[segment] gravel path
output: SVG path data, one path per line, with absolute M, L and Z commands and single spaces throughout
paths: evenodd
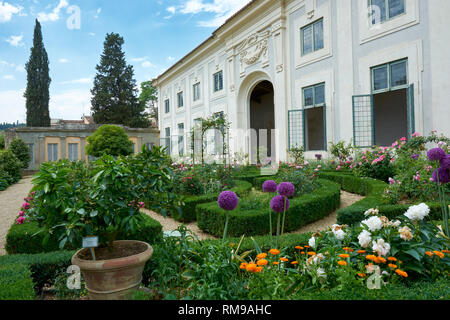
M 27 196 L 32 187 L 32 176 L 28 176 L 23 178 L 17 183 L 8 187 L 5 191 L 0 191 L 0 256 L 6 254 L 4 248 L 6 241 L 6 236 L 10 227 L 17 216 L 20 208 L 24 201 L 23 199 Z
M 327 229 L 337 222 L 337 210 L 325 218 L 303 227 L 295 232 L 290 232 L 297 234 L 311 232 L 323 231 Z M 154 212 L 145 209 L 142 211 L 154 219 L 160 222 L 163 227 L 163 231 L 172 231 L 178 228 L 182 223 L 175 220 L 169 217 L 164 218 L 163 216 Z M 345 208 L 364 198 L 359 195 L 346 192 L 341 189 L 341 204 L 340 208 Z M 206 233 L 199 229 L 195 221 L 184 225 L 195 233 L 196 233 L 200 240 L 207 239 L 216 239 L 216 237 Z

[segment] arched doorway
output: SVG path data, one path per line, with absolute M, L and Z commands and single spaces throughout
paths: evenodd
M 275 125 L 274 102 L 274 88 L 271 82 L 266 80 L 263 80 L 256 85 L 250 93 L 249 112 L 250 128 L 254 132 L 251 136 L 250 141 L 250 158 L 252 163 L 268 163 L 267 159 L 269 158 L 273 161 L 276 159 L 275 154 L 274 133 Z

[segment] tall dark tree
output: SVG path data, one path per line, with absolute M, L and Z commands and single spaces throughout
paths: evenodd
M 51 81 L 49 74 L 49 62 L 47 53 L 44 46 L 40 23 L 37 19 L 34 31 L 33 47 L 31 49 L 31 54 L 29 60 L 26 64 L 27 78 L 27 86 L 24 95 L 26 99 L 27 118 L 26 122 L 28 127 L 50 127 L 49 102 L 49 88 Z
M 101 56 L 100 64 L 96 66 L 97 73 L 94 82 L 94 86 L 91 92 L 93 96 L 91 100 L 94 121 L 99 124 L 120 124 L 132 127 L 149 127 L 148 115 L 145 112 L 145 104 L 138 100 L 138 92 L 134 78 L 134 71 L 132 66 L 126 64 L 125 55 L 121 48 L 124 43 L 123 39 L 119 34 L 111 33 L 106 35 L 103 54 Z
M 157 98 L 158 100 L 157 94 L 157 90 L 158 89 L 153 86 L 152 81 L 146 81 L 141 83 L 141 93 L 139 97 L 140 103 L 144 103 L 145 107 L 149 109 L 149 116 L 157 120 L 158 122 L 158 111 Z

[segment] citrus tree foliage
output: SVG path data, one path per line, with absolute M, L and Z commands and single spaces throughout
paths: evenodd
M 27 86 L 24 95 L 26 99 L 27 118 L 26 122 L 28 127 L 50 127 L 49 104 L 49 88 L 51 80 L 49 74 L 49 62 L 47 53 L 44 47 L 40 23 L 37 19 L 34 31 L 33 47 L 31 49 L 31 54 L 29 60 L 26 64 L 25 68 L 27 72 Z
M 93 135 L 87 138 L 88 144 L 86 147 L 87 154 L 96 157 L 100 157 L 103 155 L 120 156 L 120 155 L 124 156 L 129 155 L 133 153 L 133 142 L 129 140 L 128 136 L 123 128 L 113 125 L 103 125 L 96 130 Z
M 10 142 L 9 148 L 15 155 L 21 163 L 23 169 L 28 168 L 28 165 L 31 160 L 31 155 L 29 147 L 24 143 L 24 141 L 18 138 L 16 138 Z

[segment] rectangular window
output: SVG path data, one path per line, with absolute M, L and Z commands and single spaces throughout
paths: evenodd
M 397 61 L 374 67 L 371 69 L 372 79 L 372 91 L 377 93 L 382 92 L 398 89 L 404 88 L 408 83 L 407 68 L 407 59 L 403 60 Z
M 180 108 L 184 106 L 183 96 L 183 92 L 179 92 L 177 95 L 178 104 L 178 108 Z
M 171 136 L 170 127 L 166 127 L 168 128 L 165 128 L 165 134 L 164 143 L 163 147 L 166 148 L 166 153 L 170 155 L 171 154 L 170 149 L 171 146 L 170 145 Z
M 78 143 L 69 143 L 68 146 L 68 160 L 71 161 L 78 161 Z
M 200 100 L 200 83 L 197 83 L 193 85 L 193 100 L 196 101 Z
M 304 88 L 303 89 L 304 105 L 303 103 L 304 108 L 312 107 L 317 106 L 321 106 L 325 104 L 325 84 L 323 83 L 312 86 Z
M 324 48 L 323 22 L 323 19 L 321 19 L 309 25 L 302 28 L 301 31 L 302 56 L 319 50 Z
M 58 161 L 58 144 L 47 144 L 47 157 L 49 162 L 53 162 Z
M 223 88 L 223 72 L 221 71 L 214 74 L 214 92 L 217 92 L 222 90 Z
M 303 97 L 304 105 L 303 103 L 304 133 L 304 137 L 305 151 L 317 151 L 326 150 L 326 119 L 325 96 L 325 84 L 321 83 L 309 87 L 303 88 Z
M 371 7 L 371 11 L 372 23 L 373 25 L 385 22 L 398 16 L 405 13 L 405 0 L 369 0 L 369 4 Z
M 179 123 L 178 126 L 178 152 L 180 156 L 184 155 L 184 123 Z
M 196 118 L 198 119 L 194 119 L 194 153 L 197 154 L 201 153 L 202 146 L 201 137 L 201 125 L 202 121 L 201 118 Z
M 170 111 L 170 103 L 169 99 L 166 99 L 165 102 L 165 113 L 169 113 Z

